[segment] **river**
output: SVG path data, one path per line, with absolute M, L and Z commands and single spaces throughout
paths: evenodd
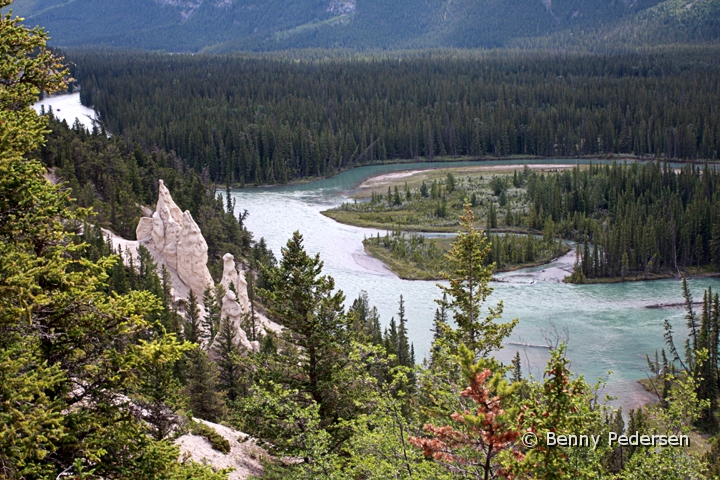
M 648 374 L 645 356 L 663 347 L 663 320 L 667 318 L 673 325 L 678 346 L 683 345 L 686 332 L 682 309 L 646 309 L 646 305 L 681 301 L 680 281 L 673 280 L 596 285 L 570 285 L 556 282 L 563 270 L 569 269 L 574 258 L 570 255 L 550 265 L 498 275 L 502 282 L 492 282 L 495 291 L 489 298 L 491 306 L 503 299 L 505 320 L 519 317 L 519 323 L 505 348 L 496 356 L 507 363 L 518 349 L 521 353 L 524 373 L 541 379 L 548 349 L 518 346 L 513 344 L 547 344 L 546 339 L 567 333 L 571 369 L 592 382 L 599 377 L 607 378 L 607 385 L 602 393 L 618 397 L 613 403 L 630 409 L 653 398 L 635 382 Z M 306 249 L 311 253 L 319 253 L 324 263 L 324 273 L 334 276 L 338 288 L 344 290 L 348 306 L 361 290 L 367 291 L 372 304 L 378 308 L 384 326 L 397 314 L 399 296 L 404 295 L 410 340 L 414 345 L 418 363 L 428 354 L 432 338 L 430 330 L 439 292 L 435 282 L 401 280 L 382 264 L 364 253 L 362 239 L 378 231 L 339 224 L 319 213 L 348 200 L 347 193 L 370 177 L 397 171 L 478 164 L 487 165 L 560 164 L 590 163 L 584 160 L 546 159 L 537 161 L 513 160 L 474 162 L 390 164 L 356 168 L 325 180 L 293 185 L 234 190 L 238 209 L 246 209 L 251 213 L 246 223 L 257 239 L 263 236 L 278 258 L 282 247 L 296 229 L 304 235 Z M 52 107 L 56 115 L 71 124 L 78 119 L 89 129 L 96 113 L 80 104 L 78 93 L 50 97 L 33 105 L 36 109 Z M 693 279 L 690 285 L 696 300 L 701 299 L 703 289 L 709 287 L 720 291 L 720 279 Z
M 570 285 L 557 282 L 549 267 L 568 268 L 572 260 L 571 256 L 552 265 L 498 275 L 504 282 L 493 282 L 494 292 L 489 299 L 489 305 L 504 301 L 503 320 L 519 318 L 519 323 L 507 343 L 547 344 L 546 337 L 567 336 L 571 369 L 591 382 L 600 377 L 607 378 L 607 385 L 601 393 L 617 397 L 613 405 L 631 408 L 653 399 L 636 381 L 649 373 L 645 356 L 663 348 L 663 320 L 667 318 L 674 325 L 677 345 L 683 345 L 686 332 L 682 309 L 647 309 L 646 305 L 682 301 L 680 281 L 674 280 L 588 285 Z M 410 341 L 414 344 L 418 363 L 428 354 L 432 339 L 431 327 L 439 291 L 434 281 L 411 281 L 399 279 L 381 263 L 364 253 L 362 239 L 378 231 L 340 224 L 319 213 L 348 200 L 348 192 L 370 177 L 394 171 L 435 167 L 462 166 L 472 164 L 517 164 L 521 167 L 524 163 L 577 163 L 577 160 L 552 159 L 539 161 L 513 161 L 392 164 L 356 168 L 325 180 L 293 185 L 233 190 L 238 208 L 250 211 L 246 224 L 258 240 L 262 236 L 279 259 L 280 249 L 296 229 L 303 233 L 306 251 L 319 254 L 324 262 L 324 273 L 334 277 L 338 288 L 344 291 L 348 305 L 364 290 L 368 292 L 370 303 L 378 307 L 384 327 L 397 314 L 399 297 L 404 296 Z M 518 349 L 521 354 L 524 373 L 541 379 L 548 349 L 509 344 L 496 356 L 507 363 Z M 720 279 L 691 279 L 690 285 L 696 300 L 701 299 L 703 288 L 720 289 Z

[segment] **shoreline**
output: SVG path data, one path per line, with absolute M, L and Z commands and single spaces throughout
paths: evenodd
M 374 221 L 362 221 L 358 218 L 352 218 L 355 212 L 347 212 L 337 209 L 330 209 L 319 212 L 324 216 L 342 224 L 363 228 L 370 228 L 389 231 L 394 230 L 412 233 L 457 233 L 458 224 L 433 227 L 415 225 L 389 225 Z M 355 193 L 365 190 L 391 186 L 399 180 L 432 170 L 443 170 L 443 166 L 425 169 L 410 169 L 376 175 L 368 178 L 351 192 Z M 653 274 L 618 277 L 605 277 L 593 279 L 587 279 L 582 283 L 567 282 L 570 274 L 559 280 L 563 283 L 579 285 L 607 284 L 631 282 L 638 282 L 681 278 L 673 272 L 665 272 Z M 401 262 L 388 256 L 371 253 L 367 246 L 363 248 L 367 255 L 381 262 L 399 277 L 408 280 L 416 280 L 433 281 L 442 280 L 441 277 L 430 275 L 408 275 L 407 270 L 414 272 L 418 268 L 410 266 L 406 268 L 392 268 L 400 266 Z M 506 170 L 517 165 L 474 165 L 469 167 L 451 167 L 447 169 L 466 171 L 462 173 Z M 513 272 L 527 268 L 541 267 L 549 264 L 563 256 L 562 255 L 546 262 L 540 263 L 535 263 L 500 269 L 493 272 L 493 281 L 504 282 L 494 276 L 497 273 Z M 479 225 L 478 229 L 491 233 L 512 233 L 530 235 L 540 233 L 521 228 L 513 229 L 506 228 L 486 230 Z M 572 168 L 576 165 L 566 164 L 547 164 L 528 165 L 533 170 Z M 720 276 L 720 272 L 704 272 L 700 273 L 686 272 L 687 278 L 711 278 Z M 636 162 L 638 159 L 625 158 Z
M 708 160 L 693 160 L 673 158 L 660 158 L 627 154 L 597 154 L 595 155 L 564 157 L 544 157 L 523 155 L 499 156 L 470 156 L 436 157 L 430 160 L 425 157 L 420 157 L 409 159 L 395 159 L 387 161 L 380 161 L 357 165 L 322 176 L 307 177 L 290 180 L 285 183 L 263 184 L 255 184 L 249 183 L 242 186 L 237 183 L 230 185 L 231 189 L 262 188 L 309 183 L 315 181 L 326 180 L 353 169 L 381 165 L 398 165 L 414 163 L 440 163 L 486 161 L 515 161 L 526 160 L 530 161 L 547 160 L 598 160 L 624 162 L 652 162 L 656 161 L 689 164 L 697 164 L 702 165 L 706 164 L 720 165 L 720 161 Z M 218 189 L 225 189 L 229 185 L 222 183 L 218 183 L 214 185 Z M 445 168 L 440 165 L 419 170 L 424 171 Z M 576 166 L 570 163 L 561 165 L 568 166 Z M 464 167 L 447 167 L 451 168 L 466 168 Z M 503 167 L 510 167 L 514 165 L 506 165 Z
M 363 246 L 365 254 L 380 262 L 401 279 L 412 281 L 441 281 L 445 279 L 441 276 L 423 275 L 409 276 L 407 272 L 416 272 L 421 274 L 425 271 L 405 262 L 393 258 L 381 252 L 385 250 L 379 247 L 368 246 L 363 243 Z M 507 283 L 509 282 L 494 276 L 499 273 L 506 273 L 515 272 L 523 269 L 541 267 L 557 261 L 572 252 L 572 247 L 566 251 L 546 261 L 528 263 L 509 267 L 499 268 L 492 272 L 491 282 Z M 392 267 L 398 265 L 406 267 L 396 269 Z

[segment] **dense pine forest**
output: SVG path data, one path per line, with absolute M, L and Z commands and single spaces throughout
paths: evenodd
M 56 121 L 50 113 L 49 131 L 44 145 L 29 153 L 30 158 L 37 159 L 52 172 L 53 177 L 64 183 L 79 207 L 93 207 L 93 213 L 89 220 L 94 225 L 108 229 L 126 239 L 135 239 L 135 232 L 143 207 L 154 204 L 158 193 L 158 182 L 161 178 L 173 193 L 173 197 L 182 210 L 189 210 L 200 226 L 208 244 L 211 271 L 218 281 L 222 271 L 221 256 L 228 252 L 239 258 L 244 257 L 254 262 L 267 263 L 272 257 L 263 240 L 253 243 L 253 235 L 243 226 L 243 220 L 250 213 L 238 206 L 240 213 L 235 217 L 234 206 L 226 197 L 216 196 L 216 187 L 205 174 L 193 171 L 176 155 L 157 149 L 145 150 L 119 136 L 110 137 L 98 128 L 90 133 L 79 124 L 69 128 L 64 122 Z
M 483 54 L 431 53 L 380 59 L 358 57 L 300 60 L 285 58 L 72 52 L 69 58 L 77 65 L 72 72 L 80 83 L 82 103 L 96 107 L 107 130 L 146 147 L 154 146 L 174 152 L 198 172 L 207 167 L 211 180 L 235 185 L 280 183 L 310 176 L 324 176 L 361 164 L 415 158 L 535 156 L 558 157 L 621 154 L 656 158 L 717 159 L 720 151 L 720 71 L 718 47 L 683 47 L 642 54 L 596 55 L 504 52 Z
M 699 272 L 698 267 L 708 267 L 712 272 L 720 269 L 720 207 L 718 195 L 720 175 L 714 166 L 687 166 L 678 170 L 657 163 L 633 164 L 628 166 L 618 165 L 592 166 L 586 169 L 575 168 L 572 172 L 546 176 L 530 175 L 527 192 L 532 202 L 527 223 L 532 228 L 541 228 L 551 222 L 563 236 L 582 242 L 581 259 L 573 279 L 579 281 L 588 278 L 639 276 L 646 277 L 655 273 L 673 273 L 678 276 L 685 272 Z

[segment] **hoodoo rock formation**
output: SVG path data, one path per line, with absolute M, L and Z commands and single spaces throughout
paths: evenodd
M 206 288 L 215 286 L 207 266 L 208 260 L 208 247 L 199 227 L 192 217 L 188 210 L 183 213 L 183 227 L 177 245 L 177 271 L 179 276 L 197 295 L 201 296 Z
M 240 325 L 243 320 L 247 311 L 241 307 L 234 292 L 228 289 L 222 301 L 221 318 L 228 318 L 237 334 L 236 336 L 236 340 L 239 346 L 250 351 L 259 351 L 259 342 L 256 341 L 250 342 L 246 333 Z
M 176 296 L 186 299 L 191 289 L 200 302 L 206 288 L 215 286 L 207 267 L 208 257 L 208 247 L 199 227 L 188 211 L 182 212 L 173 200 L 167 188 L 160 179 L 157 206 L 151 217 L 142 217 L 136 229 L 138 243 L 144 245 L 151 253 L 159 265 L 164 263 L 170 274 Z M 236 265 L 233 255 L 228 253 L 223 258 L 223 274 L 221 282 L 227 292 L 222 300 L 221 311 L 221 318 L 228 318 L 232 324 L 238 346 L 249 351 L 259 351 L 259 341 L 250 342 L 242 326 L 250 311 L 250 305 L 244 271 Z M 267 330 L 280 331 L 280 326 L 270 321 L 260 312 L 256 312 L 255 319 L 259 331 Z M 214 344 L 204 345 L 212 355 L 216 354 Z
M 188 211 L 182 212 L 173 200 L 168 189 L 160 179 L 157 205 L 152 217 L 142 217 L 136 229 L 136 235 L 139 243 L 143 245 L 162 261 L 172 273 L 176 273 L 180 280 L 201 299 L 205 288 L 213 286 L 213 281 L 207 266 L 208 257 L 207 253 L 208 249 L 207 244 L 198 226 Z
M 237 294 L 237 301 L 245 313 L 249 311 L 249 301 L 247 289 L 247 284 L 243 270 L 237 268 L 232 254 L 228 253 L 223 256 L 223 275 L 220 283 L 224 286 L 226 290 L 230 290 L 231 284 Z

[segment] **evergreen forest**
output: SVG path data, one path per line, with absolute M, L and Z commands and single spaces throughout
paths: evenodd
M 162 55 L 147 53 L 94 52 L 68 51 L 84 104 L 96 108 L 106 129 L 144 147 L 172 151 L 198 173 L 206 169 L 212 182 L 235 185 L 284 183 L 308 177 L 324 177 L 358 165 L 412 159 L 539 157 L 550 158 L 620 155 L 654 159 L 717 160 L 720 153 L 720 116 L 716 113 L 720 98 L 720 50 L 715 46 L 675 46 L 638 53 L 600 54 L 510 51 L 391 54 L 377 58 L 357 54 L 324 56 L 282 54 L 267 56 Z

